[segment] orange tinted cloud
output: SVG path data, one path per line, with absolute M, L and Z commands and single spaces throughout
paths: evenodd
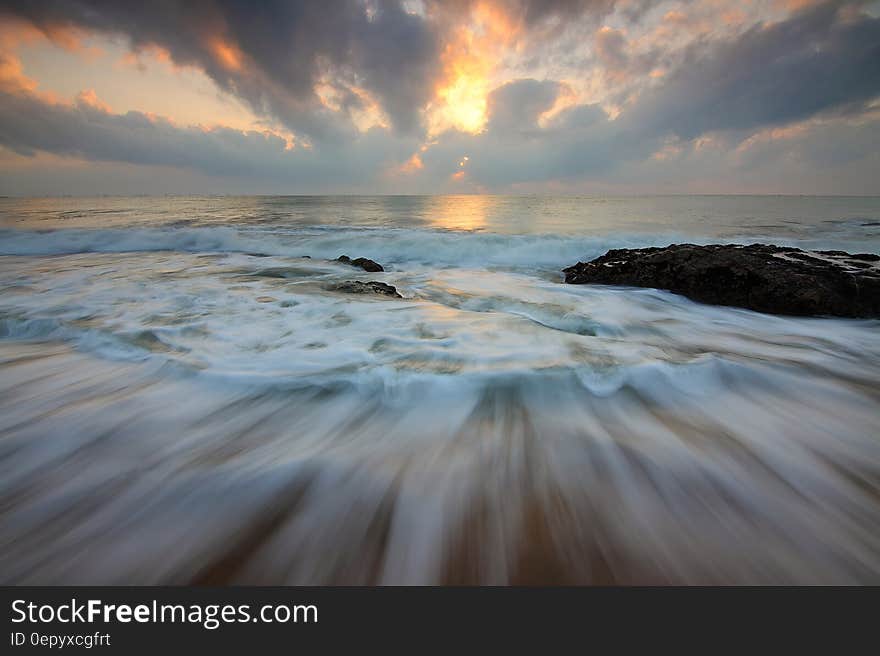
M 8 51 L 13 49 L 24 43 L 28 43 L 45 38 L 44 34 L 29 23 L 22 21 L 11 19 L 8 20 L 4 19 L 4 22 L 0 22 L 0 50 L 4 51 Z
M 782 4 L 784 8 L 790 11 L 797 11 L 816 5 L 821 0 L 782 0 Z
M 390 121 L 377 100 L 369 91 L 361 87 L 338 82 L 331 76 L 324 76 L 315 85 L 313 90 L 323 105 L 328 109 L 334 112 L 346 112 L 359 132 L 365 132 L 373 127 L 390 128 Z
M 94 89 L 88 89 L 80 92 L 76 97 L 77 104 L 84 105 L 106 113 L 112 113 L 112 108 L 106 103 L 100 99 Z
M 20 61 L 18 58 L 6 53 L 0 52 L 0 90 L 15 93 L 22 91 L 33 91 L 37 88 L 37 83 L 24 75 Z
M 558 92 L 556 98 L 552 107 L 539 115 L 537 121 L 539 126 L 544 127 L 555 117 L 563 111 L 576 105 L 581 102 L 580 96 L 569 83 L 564 82 L 560 82 Z
M 46 27 L 39 29 L 27 22 L 14 19 L 8 19 L 0 25 L 0 89 L 12 93 L 37 93 L 38 82 L 25 74 L 17 51 L 20 47 L 47 40 L 68 51 L 87 56 L 94 56 L 102 52 L 100 48 L 83 46 L 82 41 L 83 33 L 77 29 L 57 27 Z M 44 101 L 54 103 L 60 102 L 57 96 L 50 92 L 38 93 Z
M 126 52 L 120 59 L 118 63 L 124 66 L 131 66 L 141 70 L 146 69 L 145 59 L 149 60 L 153 60 L 167 66 L 173 70 L 180 70 L 182 67 L 177 64 L 173 59 L 169 51 L 162 47 L 154 44 L 150 44 L 145 46 L 140 47 L 136 50 Z
M 429 126 L 431 134 L 437 134 L 445 129 L 452 128 L 476 134 L 482 131 L 487 121 L 487 99 L 493 85 L 496 68 L 505 50 L 513 46 L 521 29 L 519 21 L 512 18 L 500 4 L 484 1 L 475 3 L 470 9 L 469 20 L 455 25 L 448 31 L 441 55 L 442 75 L 435 88 L 435 98 L 429 109 Z
M 373 127 L 390 128 L 390 122 L 376 99 L 366 89 L 356 86 L 351 86 L 348 90 L 357 97 L 359 102 L 358 106 L 351 108 L 349 112 L 353 122 L 360 132 L 364 132 Z
M 419 154 L 415 152 L 409 160 L 399 167 L 398 171 L 405 174 L 409 173 L 413 173 L 424 168 L 423 162 Z
M 218 63 L 225 69 L 232 72 L 237 72 L 241 70 L 243 65 L 243 55 L 240 49 L 234 43 L 226 41 L 219 37 L 214 37 L 209 43 L 210 49 Z
M 11 18 L 0 31 L 0 43 L 0 48 L 15 47 L 21 44 L 31 43 L 44 39 L 69 52 L 91 58 L 97 58 L 104 54 L 103 50 L 96 46 L 87 44 L 86 40 L 89 35 L 86 31 L 79 28 L 49 23 L 36 28 L 33 24 Z

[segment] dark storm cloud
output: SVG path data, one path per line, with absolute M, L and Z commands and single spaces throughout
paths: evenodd
M 562 86 L 557 82 L 545 80 L 523 79 L 508 83 L 496 89 L 489 95 L 487 103 L 488 111 L 488 120 L 487 129 L 492 132 L 507 134 L 523 133 L 536 129 L 539 116 L 552 107 Z
M 568 20 L 575 19 L 588 13 L 594 16 L 597 21 L 612 11 L 618 2 L 614 0 L 520 0 L 512 4 L 517 5 L 522 16 L 527 24 L 534 24 L 549 18 Z
M 649 158 L 671 139 L 692 140 L 708 133 L 729 132 L 729 149 L 758 130 L 793 123 L 832 112 L 856 114 L 880 94 L 880 20 L 861 13 L 841 11 L 852 3 L 830 2 L 808 9 L 778 23 L 749 30 L 736 40 L 704 43 L 690 51 L 681 65 L 652 89 L 644 92 L 613 121 L 596 105 L 575 106 L 563 112 L 541 130 L 528 132 L 528 139 L 511 129 L 502 140 L 495 131 L 473 139 L 471 167 L 475 179 L 497 185 L 506 175 L 511 183 L 610 175 L 624 164 Z M 823 149 L 801 149 L 818 167 L 841 160 L 841 148 Z M 502 116 L 524 105 L 521 94 L 496 95 L 493 112 Z M 508 89 L 533 89 L 534 97 L 542 102 L 536 81 L 520 81 Z M 860 131 L 873 135 L 873 121 L 869 126 L 846 131 L 849 136 Z M 764 151 L 787 148 L 789 144 L 769 144 L 762 147 Z M 608 44 L 611 56 L 616 56 L 618 42 Z
M 21 155 L 30 156 L 39 151 L 87 160 L 176 167 L 193 170 L 209 175 L 285 183 L 290 187 L 307 190 L 309 184 L 322 184 L 330 180 L 351 184 L 374 181 L 377 173 L 376 162 L 404 158 L 415 146 L 417 142 L 391 139 L 382 131 L 370 131 L 340 151 L 329 147 L 316 151 L 299 147 L 288 151 L 286 140 L 270 133 L 246 132 L 225 128 L 205 130 L 195 127 L 179 127 L 167 120 L 132 111 L 125 114 L 113 114 L 80 99 L 72 105 L 50 103 L 29 92 L 9 92 L 0 90 L 0 144 Z
M 241 132 L 223 129 L 208 133 L 196 128 L 178 128 L 165 119 L 153 119 L 142 113 L 111 114 L 80 101 L 72 106 L 48 103 L 31 94 L 0 92 L 0 140 L 5 146 L 21 155 L 29 156 L 39 151 L 93 160 L 114 161 L 144 164 L 158 164 L 194 168 L 210 174 L 223 175 L 234 173 L 247 175 L 254 162 L 272 152 L 283 151 L 286 142 L 279 137 L 249 136 Z
M 346 134 L 341 117 L 323 108 L 314 92 L 315 83 L 324 75 L 341 77 L 372 92 L 399 131 L 415 130 L 421 108 L 430 98 L 437 62 L 437 38 L 423 18 L 405 12 L 397 1 L 381 0 L 369 6 L 355 0 L 327 0 L 306 2 L 225 0 L 162 0 L 158 2 L 126 2 L 119 0 L 2 0 L 0 11 L 27 20 L 44 30 L 70 26 L 127 36 L 135 49 L 154 44 L 167 49 L 176 63 L 196 65 L 206 71 L 220 86 L 246 99 L 258 112 L 273 114 L 295 131 L 317 140 L 340 138 Z M 216 52 L 220 40 L 245 55 L 240 67 L 232 66 Z
M 575 20 L 587 15 L 597 21 L 611 13 L 619 3 L 625 5 L 633 3 L 619 0 L 500 0 L 497 4 L 509 16 L 523 21 L 528 28 L 546 21 L 567 20 Z M 438 13 L 460 17 L 467 13 L 480 0 L 424 0 L 429 14 Z
M 710 170 L 715 177 L 744 176 L 743 167 L 766 172 L 771 165 L 808 179 L 811 172 L 846 166 L 848 191 L 866 189 L 878 174 L 878 160 L 869 158 L 863 145 L 877 143 L 880 122 L 864 108 L 880 94 L 880 19 L 852 10 L 852 3 L 826 2 L 769 25 L 759 25 L 729 40 L 704 40 L 671 60 L 682 63 L 629 101 L 614 119 L 595 103 L 569 107 L 548 121 L 537 120 L 554 105 L 565 86 L 552 80 L 520 79 L 502 85 L 489 95 L 487 129 L 477 136 L 453 130 L 433 136 L 430 147 L 420 151 L 419 113 L 429 99 L 437 71 L 442 28 L 432 22 L 432 3 L 424 16 L 405 13 L 396 2 L 248 3 L 223 0 L 154 3 L 148 6 L 87 0 L 18 3 L 0 0 L 0 7 L 46 28 L 73 26 L 127 35 L 135 48 L 155 43 L 167 49 L 178 63 L 199 65 L 223 87 L 249 100 L 259 110 L 282 119 L 296 132 L 311 137 L 313 149 L 287 150 L 281 137 L 223 129 L 185 128 L 135 112 L 115 115 L 83 102 L 73 105 L 56 104 L 22 88 L 0 93 L 0 145 L 26 155 L 39 151 L 89 160 L 187 168 L 208 175 L 274 182 L 291 191 L 322 189 L 349 190 L 362 185 L 375 191 L 459 191 L 455 184 L 502 190 L 513 184 L 588 180 L 688 180 Z M 612 2 L 522 2 L 506 4 L 540 33 L 539 25 L 591 12 L 589 21 L 612 11 Z M 374 93 L 399 130 L 391 132 L 376 128 L 362 135 L 341 119 L 345 108 L 364 102 L 344 84 L 357 84 Z M 794 140 L 760 140 L 736 155 L 738 146 L 765 128 L 835 115 L 844 127 L 824 127 Z M 605 30 L 595 46 L 606 70 L 650 70 L 629 53 L 620 31 Z M 237 45 L 249 61 L 244 71 L 229 70 L 211 49 L 211 39 L 219 35 Z M 341 113 L 322 106 L 315 97 L 314 83 L 329 70 L 340 85 Z M 699 136 L 721 133 L 726 146 L 721 151 L 698 151 L 692 142 Z M 416 153 L 422 165 L 397 178 L 389 174 Z M 669 144 L 691 154 L 679 160 L 655 157 Z M 467 0 L 442 4 L 446 11 L 469 6 Z M 863 161 L 867 170 L 854 173 Z
M 716 190 L 734 193 L 845 194 L 857 195 L 875 194 L 880 182 L 880 121 L 857 122 L 833 120 L 810 125 L 809 129 L 790 130 L 771 138 L 767 135 L 759 136 L 741 144 L 723 142 L 716 147 L 698 147 L 693 144 L 683 144 L 683 149 L 667 158 L 648 158 L 622 163 L 614 178 L 626 181 L 638 189 L 681 192 Z
M 688 140 L 712 131 L 743 130 L 790 123 L 832 110 L 857 110 L 880 93 L 880 20 L 866 15 L 852 15 L 840 10 L 849 3 L 829 2 L 801 12 L 786 20 L 767 26 L 755 27 L 733 41 L 705 44 L 692 48 L 681 66 L 656 90 L 644 94 L 621 119 L 627 128 L 640 135 L 670 132 Z

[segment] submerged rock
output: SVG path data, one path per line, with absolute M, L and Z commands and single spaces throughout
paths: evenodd
M 346 293 L 365 294 L 376 294 L 399 298 L 403 298 L 397 291 L 395 287 L 382 282 L 372 281 L 365 282 L 359 281 L 346 281 L 333 285 L 330 290 Z
M 259 277 L 281 279 L 304 277 L 315 274 L 315 269 L 292 267 L 272 267 L 274 268 L 261 269 L 248 274 L 254 276 Z
M 841 251 L 804 251 L 800 249 L 761 244 L 747 245 L 712 245 L 674 244 L 665 248 L 615 249 L 589 262 L 580 262 L 563 270 L 566 284 L 600 284 L 658 288 L 681 294 L 699 302 L 735 306 L 768 313 L 804 316 L 823 315 L 859 318 L 880 317 L 880 256 L 873 254 L 851 254 Z
M 369 259 L 361 257 L 354 259 L 349 258 L 347 255 L 342 255 L 336 260 L 339 262 L 361 268 L 368 272 L 381 272 L 385 269 L 378 263 Z

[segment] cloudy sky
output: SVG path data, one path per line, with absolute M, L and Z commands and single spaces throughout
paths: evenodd
M 321 0 L 317 1 L 167 0 L 127 2 L 120 0 L 0 0 L 0 194 L 183 193 L 880 193 L 880 3 L 855 1 L 727 0 Z

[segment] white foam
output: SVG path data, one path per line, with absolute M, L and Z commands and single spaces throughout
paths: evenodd
M 776 317 L 733 308 L 705 306 L 664 291 L 561 285 L 558 268 L 630 241 L 618 238 L 339 229 L 257 230 L 198 228 L 3 233 L 0 269 L 0 423 L 5 454 L 0 464 L 0 498 L 12 500 L 0 533 L 4 583 L 190 583 L 245 542 L 260 545 L 233 576 L 238 582 L 301 583 L 341 582 L 437 583 L 455 562 L 474 563 L 474 582 L 510 583 L 522 548 L 543 529 L 573 581 L 594 581 L 593 563 L 602 562 L 618 580 L 693 582 L 865 582 L 880 573 L 876 487 L 880 465 L 877 382 L 880 378 L 880 322 Z M 404 299 L 340 294 L 329 287 L 350 279 L 383 281 L 396 286 Z M 372 257 L 390 268 L 374 275 L 328 260 L 341 254 Z
M 85 253 L 126 253 L 168 251 L 191 253 L 254 253 L 281 256 L 335 259 L 342 254 L 368 257 L 384 264 L 399 265 L 410 263 L 445 266 L 517 266 L 562 268 L 581 259 L 596 257 L 609 249 L 671 243 L 676 235 L 625 235 L 611 238 L 599 237 L 524 234 L 516 235 L 441 230 L 393 228 L 373 229 L 332 228 L 324 226 L 301 229 L 237 229 L 229 227 L 173 228 L 76 229 L 46 231 L 0 230 L 0 255 L 51 255 Z

